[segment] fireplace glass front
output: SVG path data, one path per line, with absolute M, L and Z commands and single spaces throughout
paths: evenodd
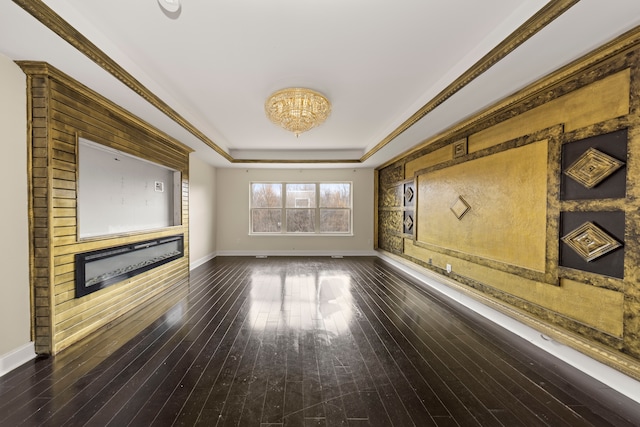
M 179 258 L 184 255 L 184 235 L 177 235 L 139 242 L 131 244 L 83 253 L 75 255 L 76 267 L 76 299 L 98 290 Z

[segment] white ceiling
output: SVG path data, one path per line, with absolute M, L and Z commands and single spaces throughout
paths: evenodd
M 199 157 L 218 167 L 301 167 L 292 160 L 347 160 L 355 163 L 312 163 L 303 167 L 375 167 L 630 29 L 640 25 L 640 0 L 581 0 L 507 56 L 375 153 L 369 152 L 409 118 L 549 2 L 543 0 L 183 0 L 177 14 L 164 13 L 156 0 L 45 0 L 45 4 L 236 161 L 232 162 L 209 147 L 204 141 L 157 109 L 13 2 L 5 1 L 0 5 L 0 53 L 14 60 L 46 61 L 170 135 L 192 147 Z M 332 114 L 323 125 L 297 137 L 271 123 L 264 114 L 264 101 L 273 91 L 290 86 L 306 86 L 325 94 L 332 103 Z M 286 160 L 290 163 L 241 163 L 245 160 Z

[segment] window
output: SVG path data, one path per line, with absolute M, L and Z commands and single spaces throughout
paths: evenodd
M 319 183 L 320 193 L 319 201 L 320 213 L 320 231 L 330 233 L 349 233 L 351 230 L 351 187 L 350 183 Z
M 251 234 L 352 234 L 352 184 L 348 182 L 304 182 L 302 183 L 251 183 L 250 226 Z
M 272 233 L 281 231 L 282 219 L 282 188 L 281 184 L 260 183 L 253 183 L 251 186 L 251 214 L 252 232 L 257 233 Z

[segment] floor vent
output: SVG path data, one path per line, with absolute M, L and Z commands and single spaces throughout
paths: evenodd
M 255 259 L 256 258 L 267 258 L 267 255 L 256 255 Z
M 333 258 L 340 259 L 344 257 L 341 255 L 332 255 L 331 258 Z

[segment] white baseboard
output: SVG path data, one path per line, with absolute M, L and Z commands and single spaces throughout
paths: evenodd
M 34 342 L 30 342 L 26 344 L 0 356 L 0 377 L 3 376 L 12 370 L 33 359 L 36 357 Z
M 209 261 L 217 256 L 217 253 L 214 252 L 207 255 L 206 256 L 194 261 L 190 263 L 190 271 Z
M 378 252 L 377 256 L 416 279 L 422 284 L 457 302 L 513 333 L 530 342 L 541 349 L 563 361 L 629 398 L 640 403 L 640 382 L 631 377 L 596 360 L 568 346 L 554 340 L 531 327 L 488 306 L 452 288 L 438 280 L 435 273 L 422 273 L 416 269 L 411 268 L 383 254 Z
M 373 250 L 363 251 L 335 251 L 337 250 L 325 251 L 286 250 L 284 251 L 270 250 L 266 251 L 243 251 L 220 251 L 216 254 L 219 256 L 254 256 L 258 257 L 267 256 L 325 256 L 329 257 L 334 256 L 340 256 L 344 257 L 355 256 L 378 256 L 377 252 Z

